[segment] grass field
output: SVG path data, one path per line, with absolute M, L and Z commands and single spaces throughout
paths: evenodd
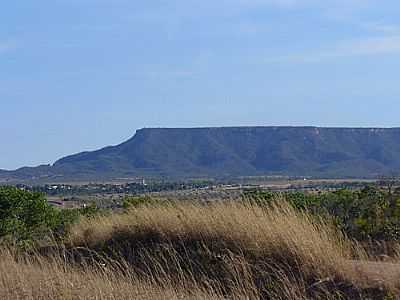
M 70 236 L 63 244 L 43 246 L 28 254 L 4 249 L 0 259 L 0 299 L 369 299 L 393 299 L 400 295 L 400 261 L 398 255 L 385 258 L 385 262 L 368 254 L 361 246 L 342 235 L 331 224 L 294 209 L 284 203 L 265 209 L 252 205 L 229 202 L 211 204 L 181 203 L 138 207 L 125 213 L 86 219 L 73 226 Z

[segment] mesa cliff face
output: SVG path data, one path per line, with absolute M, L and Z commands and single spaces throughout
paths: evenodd
M 93 152 L 85 152 L 59 159 L 53 166 L 42 166 L 38 168 L 26 168 L 6 173 L 18 176 L 46 173 L 50 176 L 81 176 L 94 177 L 133 176 L 230 176 L 255 175 L 276 175 L 338 177 L 371 177 L 392 172 L 400 171 L 400 128 L 329 128 L 307 127 L 226 127 L 222 128 L 161 129 L 141 129 L 129 140 L 119 145 L 107 147 Z

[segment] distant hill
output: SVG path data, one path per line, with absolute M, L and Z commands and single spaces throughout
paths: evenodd
M 10 172 L 0 172 L 0 178 L 17 178 L 26 179 L 34 177 L 49 178 L 106 178 L 126 176 L 165 176 L 176 177 L 212 176 L 279 175 L 327 177 L 371 177 L 391 172 L 400 171 L 400 128 L 329 128 L 307 127 L 225 127 L 221 128 L 163 129 L 141 129 L 129 140 L 119 145 L 107 147 L 93 152 L 85 152 L 59 159 L 53 166 L 42 166 L 35 168 L 24 168 Z

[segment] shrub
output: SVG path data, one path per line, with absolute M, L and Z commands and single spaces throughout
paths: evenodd
M 155 205 L 160 204 L 160 200 L 153 198 L 147 195 L 143 196 L 126 196 L 123 201 L 123 208 L 125 209 L 134 208 L 138 208 L 144 206 L 151 205 Z
M 72 224 L 78 221 L 81 216 L 90 218 L 100 213 L 100 210 L 93 204 L 83 208 L 59 210 L 50 205 L 42 193 L 26 191 L 13 187 L 0 187 L 0 239 L 4 242 L 10 242 L 15 243 L 20 246 L 29 246 L 35 242 L 39 242 L 49 237 L 56 240 L 61 239 L 67 235 Z
M 21 190 L 13 187 L 0 187 L 0 238 L 6 238 L 18 242 L 24 242 L 32 240 L 33 236 L 41 236 L 56 228 L 60 222 L 60 212 L 58 211 L 50 205 L 48 203 L 43 194 Z
M 319 194 L 309 194 L 302 192 L 295 192 L 277 193 L 266 191 L 251 190 L 245 192 L 244 199 L 254 204 L 264 207 L 270 206 L 277 201 L 285 200 L 295 208 L 301 210 L 305 210 L 317 216 L 327 216 L 331 217 L 339 228 L 351 237 L 360 240 L 367 240 L 371 239 L 382 240 L 400 240 L 400 195 L 391 193 L 372 186 L 368 186 L 362 189 L 354 191 L 343 189 L 332 192 L 327 192 Z

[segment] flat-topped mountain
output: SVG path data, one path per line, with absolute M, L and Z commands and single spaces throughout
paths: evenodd
M 25 168 L 10 172 L 1 172 L 0 177 L 23 177 L 28 178 L 32 176 L 67 177 L 71 176 L 93 178 L 132 176 L 170 176 L 174 177 L 213 176 L 278 175 L 333 177 L 371 177 L 392 172 L 400 171 L 400 128 L 330 128 L 308 127 L 224 127 L 220 128 L 202 128 L 180 129 L 171 128 L 141 129 L 129 140 L 119 145 L 107 147 L 93 152 L 85 152 L 59 159 L 53 166 L 42 166 L 35 168 Z

